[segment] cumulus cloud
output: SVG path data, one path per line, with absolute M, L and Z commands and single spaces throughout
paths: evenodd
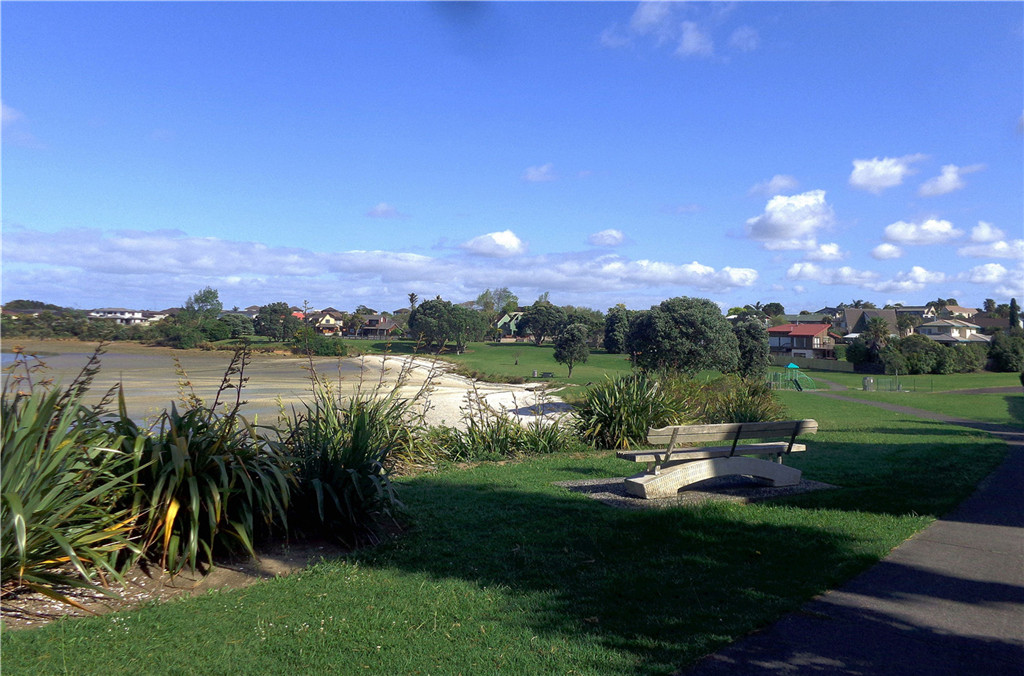
M 405 218 L 408 216 L 400 212 L 393 206 L 385 202 L 380 202 L 365 214 L 367 217 L 389 219 Z
M 983 265 L 977 266 L 962 274 L 960 279 L 977 284 L 991 284 L 1003 282 L 1006 278 L 1008 271 L 1003 265 L 996 263 L 989 263 Z
M 556 180 L 557 177 L 554 173 L 553 164 L 549 163 L 543 165 L 527 167 L 522 176 L 523 180 L 529 182 L 543 182 Z
M 885 238 L 890 242 L 907 245 L 927 245 L 940 244 L 964 235 L 963 231 L 956 229 L 948 220 L 929 219 L 919 224 L 910 222 L 898 221 L 885 227 Z
M 973 165 L 966 167 L 959 167 L 953 164 L 949 164 L 942 167 L 941 174 L 926 181 L 919 187 L 918 194 L 922 196 L 937 196 L 960 190 L 966 186 L 962 176 L 982 169 L 984 165 Z
M 770 179 L 755 184 L 749 189 L 748 194 L 753 195 L 757 195 L 772 196 L 791 192 L 799 187 L 799 183 L 795 177 L 788 175 L 780 175 L 776 174 Z
M 849 178 L 849 184 L 853 187 L 877 194 L 888 188 L 900 185 L 906 176 L 916 172 L 911 165 L 925 158 L 923 154 L 913 154 L 895 158 L 889 158 L 857 159 L 853 160 L 853 170 Z
M 50 233 L 10 226 L 4 230 L 3 284 L 11 297 L 39 298 L 81 307 L 115 305 L 160 309 L 180 304 L 190 292 L 207 285 L 220 289 L 225 304 L 260 304 L 280 299 L 324 306 L 338 303 L 403 306 L 410 289 L 427 298 L 438 294 L 455 302 L 475 297 L 483 287 L 508 286 L 524 296 L 550 290 L 562 302 L 586 305 L 613 304 L 631 298 L 662 299 L 689 289 L 711 294 L 754 285 L 759 278 L 757 270 L 741 266 L 716 268 L 696 261 L 685 263 L 647 259 L 632 260 L 617 254 L 586 251 L 549 255 L 529 255 L 514 233 L 490 233 L 442 255 L 431 256 L 401 251 L 321 251 L 207 237 L 194 237 L 179 231 L 136 231 L 66 230 Z M 493 256 L 507 255 L 522 246 L 514 265 L 496 266 Z
M 749 26 L 742 26 L 734 30 L 729 40 L 729 45 L 733 48 L 743 52 L 750 52 L 756 50 L 760 44 L 760 38 L 757 30 Z
M 818 245 L 818 247 L 806 255 L 806 260 L 819 261 L 835 261 L 840 260 L 845 256 L 837 243 L 827 243 Z
M 799 262 L 794 264 L 787 270 L 786 279 L 812 281 L 825 285 L 847 285 L 862 286 L 877 280 L 878 274 L 874 272 L 857 270 L 848 266 L 843 266 L 839 268 L 828 268 L 819 266 L 811 262 Z
M 962 247 L 957 250 L 958 256 L 981 258 L 999 258 L 1024 260 L 1024 239 L 1016 239 L 1014 240 L 989 242 Z
M 526 245 L 510 230 L 490 233 L 476 237 L 462 244 L 461 248 L 477 255 L 489 257 L 505 257 L 521 255 L 526 252 Z
M 676 52 L 678 54 L 684 56 L 711 56 L 714 52 L 713 42 L 709 34 L 703 31 L 695 22 L 689 21 L 684 21 L 681 25 L 682 32 Z
M 942 272 L 933 272 L 919 266 L 913 266 L 909 272 L 900 272 L 892 279 L 869 283 L 865 285 L 870 290 L 882 293 L 911 292 L 921 291 L 929 284 L 938 284 L 946 281 L 947 276 Z
M 0 123 L 5 128 L 9 125 L 20 120 L 24 117 L 22 113 L 5 103 L 0 102 Z
M 971 237 L 971 242 L 982 243 L 992 242 L 1004 239 L 1005 234 L 1002 230 L 995 227 L 991 223 L 983 221 L 979 221 L 978 225 L 972 228 Z
M 825 200 L 825 190 L 814 190 L 791 196 L 775 196 L 768 202 L 762 215 L 746 220 L 746 231 L 749 238 L 762 242 L 765 249 L 774 250 L 790 250 L 795 249 L 812 250 L 817 247 L 816 232 L 831 225 L 834 219 L 833 209 Z
M 621 245 L 624 241 L 624 233 L 616 229 L 606 229 L 599 232 L 591 234 L 588 238 L 588 243 L 594 246 L 609 247 L 615 247 Z
M 882 243 L 874 248 L 871 252 L 871 256 L 877 260 L 899 259 L 903 254 L 901 247 L 888 243 Z

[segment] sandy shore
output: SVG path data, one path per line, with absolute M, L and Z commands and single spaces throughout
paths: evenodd
M 484 383 L 455 375 L 447 363 L 421 357 L 369 355 L 349 358 L 314 358 L 313 365 L 320 377 L 328 380 L 341 393 L 388 391 L 397 386 L 401 397 L 416 398 L 428 424 L 458 426 L 471 400 L 482 401 L 492 409 L 511 412 L 524 422 L 535 419 L 537 412 L 558 412 L 566 407 L 558 400 L 545 396 L 539 386 Z M 224 351 L 177 350 L 121 342 L 109 344 L 87 400 L 94 403 L 111 387 L 122 383 L 131 417 L 141 420 L 152 418 L 191 391 L 212 404 L 232 354 Z M 243 413 L 263 423 L 274 423 L 283 407 L 287 413 L 311 398 L 310 361 L 301 356 L 256 354 L 246 369 L 247 382 L 243 390 Z M 16 345 L 41 356 L 47 367 L 44 375 L 68 384 L 86 363 L 96 346 L 96 342 L 4 339 L 2 349 L 7 352 Z

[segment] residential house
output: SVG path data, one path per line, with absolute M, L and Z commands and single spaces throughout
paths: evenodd
M 311 313 L 304 318 L 318 333 L 328 336 L 332 336 L 339 335 L 344 330 L 342 313 L 332 308 L 330 308 L 317 312 Z
M 830 332 L 833 326 L 829 323 L 819 323 L 817 324 L 786 324 L 768 328 L 770 353 L 775 354 L 783 354 L 794 357 L 825 359 L 835 359 L 835 338 Z
M 134 310 L 123 308 L 100 308 L 88 312 L 88 317 L 96 319 L 109 319 L 123 325 L 132 325 L 149 323 L 142 310 Z
M 869 321 L 877 316 L 884 319 L 889 329 L 890 336 L 898 336 L 897 314 L 895 309 L 862 309 L 849 307 L 844 309 L 844 313 L 841 325 L 841 329 L 846 332 L 843 339 L 852 340 L 867 330 Z
M 826 313 L 808 313 L 806 314 L 783 314 L 772 319 L 777 322 L 782 322 L 786 324 L 816 324 L 831 323 L 833 318 L 832 316 Z
M 843 311 L 841 308 L 837 307 L 826 306 L 810 314 L 815 315 L 828 317 L 826 321 L 834 321 L 839 319 L 842 317 Z
M 1009 317 L 998 317 L 982 316 L 976 315 L 969 320 L 980 327 L 981 332 L 987 335 L 991 335 L 998 330 L 1007 330 L 1012 327 Z M 1017 328 L 1024 328 L 1024 320 L 1018 319 Z
M 496 329 L 500 334 L 500 340 L 515 340 L 518 336 L 519 324 L 524 314 L 523 311 L 504 312 L 496 321 L 494 325 Z
M 936 308 L 933 304 L 928 304 L 924 306 L 897 306 L 893 308 L 896 312 L 897 316 L 906 314 L 917 317 L 924 321 L 930 321 L 938 317 L 938 312 Z
M 956 305 L 947 305 L 941 314 L 945 316 L 958 317 L 958 318 L 969 319 L 980 312 L 977 308 L 969 308 Z
M 363 320 L 363 324 L 358 328 L 357 335 L 361 337 L 388 337 L 397 328 L 397 324 L 391 319 L 381 314 L 375 314 L 371 315 L 359 315 Z
M 955 318 L 953 319 L 940 319 L 925 323 L 917 327 L 916 332 L 940 343 L 947 344 L 970 343 L 988 343 L 992 337 L 979 333 L 981 327 L 976 324 Z

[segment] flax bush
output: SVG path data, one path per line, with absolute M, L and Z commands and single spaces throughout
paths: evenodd
M 587 389 L 582 400 L 575 408 L 575 426 L 580 437 L 598 448 L 623 449 L 645 444 L 648 428 L 693 422 L 695 418 L 688 412 L 686 399 L 673 390 L 663 387 L 659 381 L 643 371 L 633 374 L 603 381 Z

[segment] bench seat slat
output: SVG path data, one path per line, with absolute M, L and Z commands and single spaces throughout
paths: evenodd
M 672 460 L 694 460 L 728 456 L 734 450 L 730 447 L 676 448 L 672 451 Z M 755 444 L 740 444 L 736 446 L 735 455 L 749 455 L 772 454 L 785 452 L 788 446 L 787 441 Z M 653 449 L 651 450 L 623 451 L 617 452 L 617 458 L 636 462 L 661 462 L 665 457 L 666 453 L 665 449 Z M 806 444 L 794 444 L 791 452 L 801 452 L 806 451 Z
M 734 423 L 674 426 L 653 429 L 649 430 L 647 442 L 653 445 L 667 445 L 672 439 L 673 432 L 677 431 L 676 444 L 685 444 L 742 439 L 754 439 L 789 438 L 794 432 L 794 426 L 797 435 L 817 433 L 818 421 L 806 419 L 798 421 L 755 423 Z

